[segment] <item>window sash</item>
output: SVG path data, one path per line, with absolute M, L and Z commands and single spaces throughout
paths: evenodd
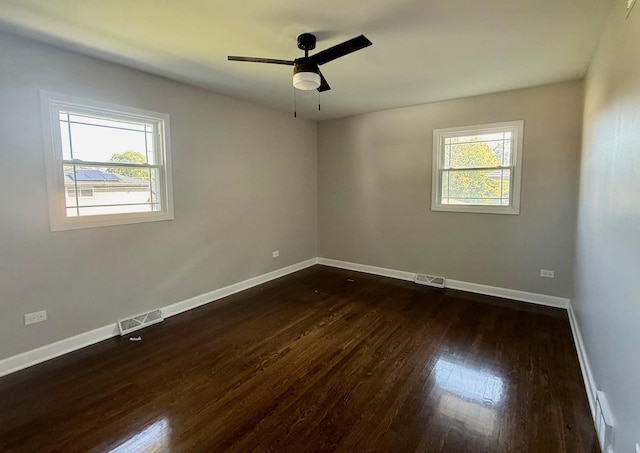
M 480 167 L 482 168 L 462 169 L 441 169 L 439 181 L 440 185 L 440 191 L 439 200 L 441 205 L 449 207 L 451 206 L 472 207 L 488 207 L 486 208 L 511 206 L 513 199 L 512 181 L 515 168 L 509 167 Z M 500 196 L 468 196 L 452 194 L 450 186 L 447 190 L 444 189 L 445 181 L 451 182 L 451 175 L 445 179 L 445 175 L 458 173 L 479 172 L 491 173 L 496 170 L 500 172 Z M 460 200 L 500 200 L 500 203 L 484 203 L 460 202 Z M 502 203 L 505 199 L 509 202 L 506 204 Z M 507 186 L 503 187 L 506 180 Z M 453 203 L 451 200 L 458 201 Z

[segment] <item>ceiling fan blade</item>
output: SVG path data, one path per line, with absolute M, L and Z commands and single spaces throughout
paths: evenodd
M 250 62 L 263 63 L 276 64 L 294 66 L 294 61 L 266 58 L 249 57 L 235 56 L 228 56 L 228 61 L 237 61 Z
M 309 58 L 317 64 L 321 65 L 341 57 L 348 54 L 362 49 L 371 45 L 373 43 L 363 35 L 361 35 L 352 39 L 319 52 Z
M 319 72 L 319 74 L 321 78 L 321 83 L 318 89 L 317 88 L 318 92 L 321 92 L 330 90 L 331 88 L 325 78 L 321 72 Z

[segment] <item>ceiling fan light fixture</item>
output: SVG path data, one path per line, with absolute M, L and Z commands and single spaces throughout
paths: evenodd
M 314 90 L 320 87 L 321 81 L 320 74 L 313 72 L 296 72 L 293 77 L 293 85 L 296 89 L 303 90 Z

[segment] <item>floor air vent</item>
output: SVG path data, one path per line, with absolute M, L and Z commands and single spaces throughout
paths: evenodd
M 163 321 L 162 312 L 158 309 L 152 311 L 119 321 L 118 323 L 121 335 L 125 335 L 153 324 Z
M 417 274 L 414 281 L 419 284 L 436 287 L 440 288 L 444 288 L 446 279 L 443 277 L 427 275 L 428 274 Z

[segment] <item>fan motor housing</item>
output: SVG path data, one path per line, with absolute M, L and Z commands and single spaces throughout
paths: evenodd
M 316 45 L 316 38 L 314 34 L 308 33 L 302 33 L 297 38 L 297 44 L 298 48 L 302 50 L 309 51 L 315 49 Z
M 312 62 L 305 59 L 296 59 L 294 66 L 294 74 L 301 72 L 311 72 L 319 74 L 319 69 L 318 65 Z

